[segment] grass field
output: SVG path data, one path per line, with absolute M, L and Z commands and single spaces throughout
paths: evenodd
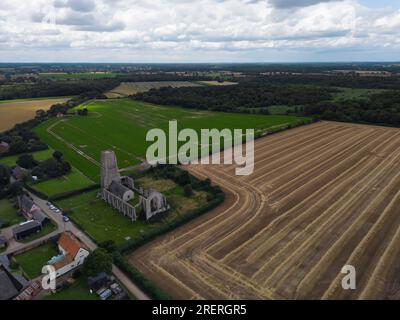
M 201 85 L 192 82 L 186 81 L 163 81 L 161 82 L 126 82 L 122 83 L 116 88 L 108 92 L 106 95 L 109 98 L 119 98 L 126 97 L 130 95 L 133 95 L 140 92 L 146 92 L 152 89 L 158 89 L 164 87 L 172 87 L 176 88 L 183 87 L 195 87 Z
M 91 192 L 57 202 L 57 205 L 64 211 L 73 210 L 70 216 L 87 234 L 98 242 L 114 240 L 118 246 L 131 239 L 140 239 L 141 235 L 149 231 L 157 228 L 161 225 L 172 221 L 189 210 L 203 206 L 206 201 L 206 194 L 203 192 L 196 192 L 192 198 L 187 198 L 183 196 L 183 188 L 177 185 L 173 181 L 167 180 L 156 180 L 146 177 L 136 181 L 137 184 L 145 188 L 150 186 L 158 191 L 163 192 L 166 196 L 172 208 L 169 213 L 158 222 L 150 223 L 140 220 L 132 223 L 131 221 L 109 206 L 101 199 L 96 197 L 99 191 Z
M 50 295 L 46 296 L 43 300 L 55 300 L 78 301 L 99 300 L 99 297 L 95 294 L 90 294 L 90 290 L 87 284 L 86 278 L 82 276 L 77 279 L 73 280 L 74 281 L 68 289 L 63 289 L 55 294 Z
M 48 110 L 52 105 L 68 101 L 70 98 L 62 98 L 35 99 L 12 100 L 6 101 L 1 101 L 0 106 L 0 132 L 10 129 L 16 124 L 29 120 L 35 117 L 36 111 L 41 109 Z
M 341 90 L 339 92 L 334 95 L 333 101 L 349 100 L 353 99 L 368 98 L 370 95 L 384 92 L 387 90 L 379 89 L 372 89 L 352 88 L 339 88 L 341 87 L 335 89 Z
M 159 128 L 168 132 L 169 120 L 177 120 L 179 129 L 190 128 L 195 129 L 198 133 L 202 129 L 212 128 L 223 129 L 241 129 L 252 128 L 258 130 L 299 122 L 305 120 L 304 118 L 285 116 L 271 116 L 224 113 L 217 113 L 154 105 L 127 99 L 95 101 L 85 107 L 89 108 L 89 117 L 77 117 L 65 119 L 52 119 L 35 128 L 35 132 L 54 149 L 62 152 L 66 160 L 83 173 L 98 182 L 100 171 L 100 159 L 101 151 L 112 148 L 117 154 L 120 168 L 126 168 L 144 161 L 147 148 L 151 143 L 146 141 L 146 133 L 153 128 Z
M 24 221 L 24 220 L 21 216 L 17 215 L 17 209 L 15 209 L 12 203 L 7 199 L 3 199 L 1 200 L 0 201 L 0 220 L 1 220 L 5 222 L 10 226 L 18 224 Z
M 50 149 L 46 149 L 48 150 L 38 151 L 39 152 L 29 153 L 32 154 L 35 160 L 39 161 L 43 161 L 48 159 L 51 158 L 54 151 L 55 150 Z M 16 162 L 18 158 L 20 155 L 15 155 L 17 156 L 12 156 L 1 158 L 0 159 L 0 164 L 4 164 L 10 167 L 12 167 L 16 165 Z
M 45 194 L 50 197 L 59 194 L 75 190 L 82 189 L 91 185 L 95 183 L 80 172 L 74 168 L 73 168 L 71 173 L 65 176 L 58 178 L 52 179 L 45 181 L 32 185 L 34 189 Z
M 58 254 L 57 246 L 53 243 L 49 243 L 33 249 L 15 257 L 16 260 L 19 264 L 22 269 L 31 280 L 41 275 L 42 267 L 47 264 L 50 259 Z

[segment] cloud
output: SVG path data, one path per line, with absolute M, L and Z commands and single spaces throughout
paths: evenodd
M 270 0 L 270 2 L 274 7 L 282 9 L 282 8 L 286 8 L 305 7 L 315 5 L 321 3 L 328 2 L 341 1 L 343 0 Z
M 292 59 L 339 59 L 341 49 L 345 58 L 357 51 L 349 48 L 362 48 L 362 52 L 372 52 L 387 57 L 400 49 L 399 25 L 400 11 L 389 8 L 369 8 L 360 4 L 357 0 L 330 1 L 326 0 L 196 0 L 191 1 L 177 0 L 39 0 L 28 2 L 24 0 L 1 0 L 0 5 L 0 34 L 2 49 L 0 60 L 40 58 L 47 61 L 52 49 L 64 48 L 55 58 L 68 61 L 92 59 L 96 61 L 182 61 L 205 60 L 250 61 Z M 43 23 L 45 17 L 52 17 L 56 25 Z M 336 52 L 332 56 L 326 52 Z M 369 59 L 379 60 L 378 56 Z M 360 53 L 360 57 L 369 55 Z
M 96 4 L 94 0 L 54 0 L 54 7 L 57 8 L 69 8 L 75 11 L 82 12 L 90 12 L 96 9 Z

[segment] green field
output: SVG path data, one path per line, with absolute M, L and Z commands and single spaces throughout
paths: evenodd
M 22 269 L 31 280 L 41 275 L 42 271 L 42 267 L 47 264 L 50 259 L 58 254 L 57 246 L 53 243 L 49 243 L 33 249 L 15 257 L 16 260 L 19 264 Z
M 34 159 L 38 161 L 43 161 L 53 157 L 52 156 L 52 155 L 54 151 L 50 149 L 46 150 L 36 152 L 32 153 L 29 153 L 33 155 Z M 17 160 L 20 155 L 16 155 L 18 156 L 12 156 L 1 158 L 0 159 L 0 163 L 8 166 L 11 167 L 15 166 Z
M 168 214 L 160 221 L 154 223 L 150 223 L 140 220 L 132 222 L 117 211 L 113 209 L 101 199 L 97 197 L 99 191 L 94 191 L 60 201 L 56 203 L 65 212 L 73 211 L 69 215 L 75 223 L 79 225 L 88 235 L 99 243 L 110 240 L 114 240 L 118 246 L 131 239 L 138 239 L 147 232 L 157 228 L 163 224 L 169 223 L 189 210 L 201 207 L 206 203 L 206 193 L 202 192 L 195 192 L 193 198 L 187 198 L 183 196 L 183 187 L 176 185 L 172 180 L 157 180 L 147 177 L 136 180 L 139 186 L 146 188 L 150 186 L 156 190 L 165 193 L 172 208 Z
M 24 221 L 25 221 L 21 216 L 17 215 L 17 209 L 15 209 L 12 203 L 7 199 L 3 199 L 1 200 L 0 201 L 0 220 L 4 221 L 6 223 L 10 226 L 18 224 Z
M 68 175 L 53 179 L 48 180 L 34 184 L 32 187 L 36 190 L 50 197 L 63 193 L 81 189 L 83 189 L 95 183 L 77 170 L 73 168 L 71 173 L 68 174 Z
M 86 278 L 82 276 L 77 279 L 75 279 L 71 286 L 56 293 L 51 295 L 46 296 L 43 300 L 59 300 L 76 301 L 99 300 L 99 297 L 95 294 L 90 294 L 90 290 L 87 284 Z
M 278 105 L 276 106 L 272 106 L 268 107 L 268 111 L 269 111 L 271 115 L 286 115 L 288 111 L 292 112 L 296 109 L 295 108 L 294 106 Z
M 168 131 L 169 120 L 178 120 L 178 129 L 192 128 L 198 132 L 202 129 L 212 128 L 223 129 L 252 129 L 261 130 L 273 127 L 304 121 L 304 118 L 285 116 L 272 116 L 225 113 L 219 113 L 153 105 L 127 99 L 95 101 L 85 106 L 89 109 L 89 116 L 64 119 L 52 119 L 35 128 L 35 132 L 54 149 L 63 152 L 65 159 L 82 172 L 93 179 L 98 180 L 100 172 L 100 159 L 101 151 L 108 149 L 114 149 L 117 155 L 120 168 L 126 168 L 144 161 L 147 148 L 151 143 L 146 141 L 146 135 L 149 129 L 158 128 Z
M 334 88 L 339 90 L 339 92 L 334 94 L 333 102 L 334 101 L 336 102 L 344 100 L 361 99 L 366 99 L 371 95 L 381 93 L 387 91 L 383 89 L 374 89 L 352 88 L 345 88 L 337 87 L 339 88 Z

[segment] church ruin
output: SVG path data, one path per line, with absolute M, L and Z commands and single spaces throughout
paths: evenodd
M 125 176 L 121 176 L 118 169 L 117 159 L 114 151 L 107 150 L 102 152 L 101 163 L 101 184 L 102 190 L 101 195 L 103 200 L 120 212 L 135 222 L 138 218 L 138 213 L 141 208 L 145 214 L 146 221 L 159 214 L 165 212 L 170 209 L 170 207 L 165 196 L 162 194 L 154 190 L 144 190 L 141 188 L 136 188 L 134 181 L 132 178 Z M 128 202 L 132 201 L 137 195 L 139 198 L 139 203 L 135 206 L 134 206 Z

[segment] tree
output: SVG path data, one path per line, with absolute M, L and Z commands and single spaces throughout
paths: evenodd
M 70 162 L 63 161 L 61 163 L 60 161 L 59 168 L 59 174 L 61 175 L 65 175 L 69 173 L 70 171 L 71 173 L 72 168 L 70 164 L 68 163 Z
M 20 156 L 19 156 L 16 162 L 19 166 L 24 168 L 26 169 L 30 169 L 34 168 L 37 164 L 37 163 L 34 159 L 34 157 L 30 154 L 24 154 Z
M 0 185 L 8 185 L 10 180 L 11 174 L 11 170 L 8 166 L 0 164 Z
M 112 270 L 112 266 L 113 262 L 112 254 L 108 253 L 104 248 L 98 248 L 91 253 L 86 259 L 83 268 L 84 273 L 87 277 L 91 276 L 95 276 L 100 273 L 103 272 L 110 274 Z
M 63 153 L 59 151 L 55 151 L 53 154 L 53 158 L 57 160 L 59 163 L 63 158 Z
M 193 189 L 191 184 L 188 184 L 184 186 L 184 195 L 187 197 L 191 197 L 193 194 Z
M 15 182 L 10 185 L 10 193 L 14 196 L 19 196 L 23 194 L 23 183 L 18 181 L 19 182 Z

